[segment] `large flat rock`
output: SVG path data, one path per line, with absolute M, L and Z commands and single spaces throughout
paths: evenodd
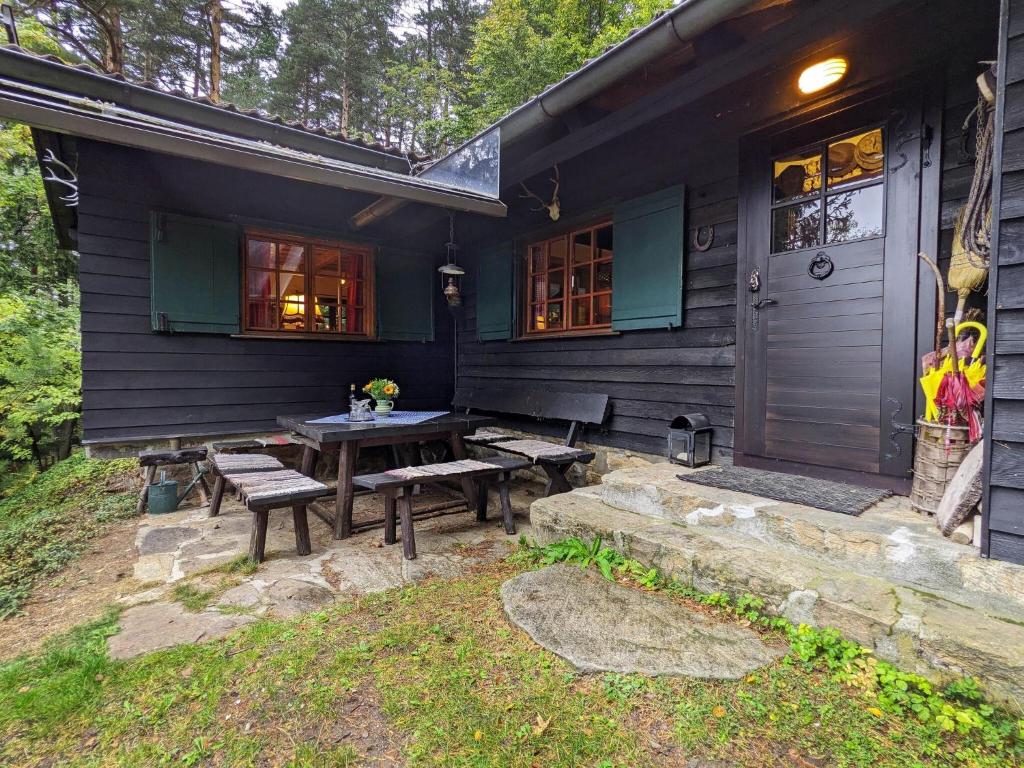
M 783 651 L 766 646 L 753 631 L 715 621 L 662 595 L 651 594 L 606 580 L 594 570 L 559 564 L 523 574 L 508 581 L 500 588 L 505 611 L 511 621 L 526 631 L 537 643 L 569 661 L 580 670 L 696 677 L 707 679 L 737 679 L 783 655 Z
M 199 643 L 219 638 L 256 619 L 252 616 L 241 614 L 223 614 L 213 611 L 190 613 L 180 603 L 153 603 L 133 607 L 123 613 L 119 622 L 120 632 L 108 638 L 108 652 L 113 659 L 126 659 L 157 650 L 187 643 Z

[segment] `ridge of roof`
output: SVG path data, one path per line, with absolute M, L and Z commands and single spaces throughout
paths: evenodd
M 403 150 L 380 141 L 366 139 L 360 136 L 351 136 L 342 131 L 330 131 L 323 127 L 310 125 L 297 120 L 290 121 L 277 114 L 271 115 L 259 109 L 245 109 L 231 102 L 215 101 L 206 95 L 194 95 L 180 89 L 166 89 L 149 80 L 134 80 L 120 73 L 110 73 L 86 63 L 74 64 L 52 54 L 39 54 L 12 43 L 0 45 L 0 50 L 9 51 L 97 77 L 144 89 L 162 95 L 182 99 L 198 105 L 240 115 L 272 125 L 282 126 L 345 145 L 384 154 L 406 160 L 411 166 L 431 160 L 430 156 Z

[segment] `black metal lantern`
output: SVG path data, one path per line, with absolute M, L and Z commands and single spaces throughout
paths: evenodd
M 461 280 L 466 271 L 456 263 L 457 253 L 459 248 L 455 241 L 454 232 L 454 215 L 449 212 L 449 240 L 446 244 L 446 263 L 437 269 L 441 275 L 442 290 L 449 307 L 458 307 L 462 306 L 461 285 Z
M 673 420 L 668 433 L 667 456 L 671 462 L 691 467 L 703 466 L 711 461 L 711 437 L 712 429 L 708 418 L 702 414 L 687 414 Z

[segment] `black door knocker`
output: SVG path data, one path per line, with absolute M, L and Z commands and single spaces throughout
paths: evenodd
M 808 265 L 808 274 L 813 278 L 817 280 L 823 280 L 830 276 L 834 270 L 834 265 L 831 259 L 823 252 L 818 252 Z

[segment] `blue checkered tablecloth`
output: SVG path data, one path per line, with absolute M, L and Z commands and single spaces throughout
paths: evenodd
M 375 422 L 351 422 L 355 423 L 379 423 L 393 425 L 415 425 L 433 418 L 448 415 L 449 411 L 405 411 L 393 410 L 389 416 L 385 417 L 375 414 Z M 328 424 L 349 423 L 348 414 L 340 414 L 310 421 L 309 424 Z

